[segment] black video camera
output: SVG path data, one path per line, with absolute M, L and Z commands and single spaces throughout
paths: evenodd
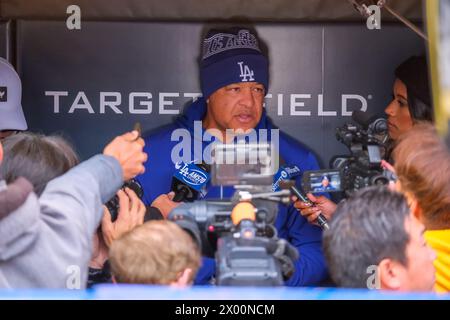
M 278 205 L 273 198 L 280 193 L 272 193 L 273 174 L 274 172 L 268 150 L 265 154 L 264 150 L 270 149 L 270 145 L 252 144 L 230 146 L 217 144 L 213 152 L 212 180 L 215 185 L 233 185 L 237 191 L 230 200 L 221 200 L 195 201 L 191 203 L 185 203 L 174 209 L 169 215 L 168 219 L 173 221 L 190 234 L 201 249 L 203 256 L 216 257 L 216 281 L 217 285 L 256 286 L 268 286 L 283 285 L 283 280 L 287 280 L 295 271 L 294 263 L 298 258 L 298 251 L 285 240 L 277 238 L 277 229 L 273 226 L 278 210 Z M 217 159 L 236 159 L 236 153 L 240 159 L 250 159 L 255 157 L 264 157 L 254 164 L 238 164 L 222 163 Z
M 386 143 L 388 138 L 386 120 L 382 118 L 372 117 L 361 111 L 355 111 L 351 117 L 357 124 L 348 123 L 343 126 L 336 129 L 336 136 L 337 140 L 347 146 L 350 151 L 350 155 L 338 155 L 333 157 L 330 161 L 330 167 L 335 170 L 339 170 L 341 174 L 340 188 L 348 195 L 354 191 L 363 188 L 374 185 L 383 185 L 389 183 L 389 175 L 380 167 L 381 161 L 385 156 L 387 147 Z
M 109 211 L 111 216 L 111 220 L 113 223 L 117 219 L 120 207 L 119 206 L 119 199 L 117 195 L 113 195 L 115 196 L 109 200 L 105 205 Z M 133 179 L 131 179 L 123 183 L 121 189 L 124 190 L 128 187 L 129 188 L 134 191 L 139 198 L 142 199 L 143 195 L 143 189 L 142 187 L 137 180 Z

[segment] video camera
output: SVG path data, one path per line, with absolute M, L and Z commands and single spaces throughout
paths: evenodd
M 298 251 L 285 240 L 277 238 L 277 230 L 273 225 L 277 215 L 279 202 L 290 203 L 290 190 L 283 190 L 274 192 L 272 189 L 273 175 L 278 164 L 270 157 L 271 146 L 267 144 L 215 144 L 212 155 L 212 184 L 217 185 L 234 186 L 236 191 L 232 198 L 227 200 L 205 200 L 182 204 L 170 213 L 168 219 L 175 222 L 192 236 L 205 256 L 216 257 L 216 281 L 217 285 L 254 286 L 271 286 L 282 285 L 295 271 L 294 263 L 298 258 Z
M 352 117 L 356 124 L 348 123 L 343 126 L 336 129 L 336 136 L 337 140 L 347 146 L 350 151 L 350 155 L 338 155 L 333 157 L 330 161 L 330 170 L 309 171 L 304 173 L 303 178 L 303 187 L 306 192 L 344 192 L 348 195 L 357 190 L 368 186 L 388 184 L 391 177 L 380 165 L 382 160 L 386 153 L 387 148 L 386 143 L 388 138 L 386 120 L 382 118 L 370 116 L 361 111 L 354 111 Z
M 119 199 L 116 193 L 106 204 L 105 202 L 105 204 L 111 216 L 111 221 L 114 222 L 117 220 L 120 208 L 119 203 Z M 129 180 L 124 182 L 120 189 L 125 190 L 125 188 L 129 188 L 135 192 L 137 196 L 141 199 L 143 198 L 143 189 L 142 187 L 136 179 L 131 179 Z

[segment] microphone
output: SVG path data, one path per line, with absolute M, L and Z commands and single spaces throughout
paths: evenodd
M 301 175 L 301 170 L 295 165 L 284 165 L 286 166 L 281 166 L 274 177 L 274 182 L 271 189 L 275 192 L 281 190 L 280 185 L 281 181 L 291 180 Z M 314 206 L 314 203 L 302 193 L 294 186 L 290 187 L 291 192 L 295 195 L 302 201 L 308 203 L 312 206 Z M 328 230 L 329 228 L 328 222 L 324 215 L 320 213 L 317 219 L 320 226 L 324 229 Z
M 367 113 L 360 110 L 355 110 L 357 111 L 353 111 L 352 115 L 352 119 L 357 123 L 364 127 L 366 129 L 371 122 L 376 119 L 376 116 L 372 114 Z
M 301 170 L 295 165 L 284 165 L 286 166 L 281 166 L 277 172 L 274 177 L 274 181 L 272 185 L 272 191 L 274 192 L 281 191 L 280 182 L 285 181 L 292 180 L 301 175 Z
M 291 192 L 295 195 L 302 201 L 307 203 L 312 206 L 314 206 L 314 203 L 302 193 L 294 186 L 291 186 L 290 188 Z M 317 219 L 317 220 L 319 224 L 322 229 L 329 230 L 329 227 L 330 229 L 327 219 L 322 215 L 324 214 L 320 213 Z
M 181 163 L 182 164 L 176 163 L 176 171 L 173 176 L 172 181 L 171 190 L 175 192 L 175 195 L 172 201 L 179 202 L 192 202 L 199 198 L 203 198 L 206 194 L 206 186 L 210 179 L 210 166 L 204 163 L 199 164 L 189 163 L 191 164 Z
M 387 129 L 387 120 L 377 115 L 370 114 L 366 112 L 364 112 L 360 110 L 357 110 L 352 113 L 352 119 L 366 130 L 370 130 L 373 134 L 382 134 L 386 133 Z

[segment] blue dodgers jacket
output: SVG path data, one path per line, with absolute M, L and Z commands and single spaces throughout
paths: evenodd
M 194 141 L 194 129 L 198 131 L 199 126 L 194 126 L 194 121 L 202 121 L 207 109 L 204 98 L 200 98 L 188 106 L 183 116 L 179 117 L 174 123 L 159 129 L 145 138 L 145 150 L 150 158 L 145 165 L 146 169 L 145 173 L 137 177 L 144 190 L 144 201 L 148 206 L 157 196 L 170 191 L 172 178 L 175 171 L 175 164 L 171 159 L 172 152 L 180 142 L 178 138 L 172 140 L 172 132 L 178 132 L 174 136 L 179 137 L 188 132 Z M 275 223 L 279 237 L 286 239 L 299 250 L 300 257 L 295 264 L 296 270 L 293 276 L 285 283 L 289 286 L 312 286 L 317 285 L 327 277 L 326 266 L 321 246 L 322 231 L 319 227 L 309 224 L 297 211 L 292 205 L 288 206 L 281 205 Z M 279 151 L 282 159 L 289 165 L 297 165 L 302 171 L 319 169 L 316 157 L 296 140 L 279 131 Z M 211 279 L 215 272 L 215 264 L 213 259 L 203 257 L 203 262 L 194 284 L 206 284 Z M 234 187 L 209 186 L 205 198 L 230 198 L 234 192 Z M 260 121 L 255 129 L 276 129 L 266 115 L 264 110 Z M 198 160 L 199 156 L 195 152 L 194 142 L 191 141 L 192 160 Z M 203 151 L 212 142 L 202 140 L 201 145 Z M 196 136 L 202 136 L 202 132 Z M 180 131 L 175 129 L 185 129 Z M 297 182 L 299 185 L 300 177 Z

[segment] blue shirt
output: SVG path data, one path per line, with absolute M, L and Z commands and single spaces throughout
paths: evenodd
M 177 129 L 186 129 L 194 138 L 194 130 L 199 130 L 194 127 L 194 121 L 201 121 L 205 115 L 207 109 L 205 100 L 200 98 L 189 106 L 183 115 L 173 123 L 160 129 L 145 138 L 145 151 L 148 155 L 149 159 L 145 165 L 146 169 L 145 173 L 137 177 L 144 190 L 144 201 L 148 206 L 157 196 L 170 192 L 172 177 L 176 169 L 171 157 L 172 150 L 179 143 L 178 139 L 171 141 L 172 133 Z M 278 214 L 275 223 L 279 237 L 287 240 L 298 249 L 300 257 L 295 263 L 296 270 L 294 274 L 285 284 L 291 286 L 312 286 L 317 285 L 327 277 L 327 272 L 321 246 L 322 231 L 319 227 L 309 224 L 292 205 L 286 206 L 280 205 Z M 302 172 L 309 170 L 318 170 L 319 166 L 315 157 L 310 150 L 294 139 L 280 131 L 279 136 L 279 153 L 286 164 L 298 166 Z M 205 258 L 196 278 L 195 284 L 207 284 L 215 272 L 215 264 L 213 259 Z M 233 187 L 210 186 L 204 199 L 213 198 L 230 198 L 235 191 Z M 276 129 L 266 115 L 264 110 L 260 121 L 255 129 Z M 199 142 L 194 147 L 194 141 L 191 141 L 192 160 L 201 158 L 198 148 Z M 202 151 L 212 142 L 201 141 Z M 300 186 L 300 178 L 295 182 Z

